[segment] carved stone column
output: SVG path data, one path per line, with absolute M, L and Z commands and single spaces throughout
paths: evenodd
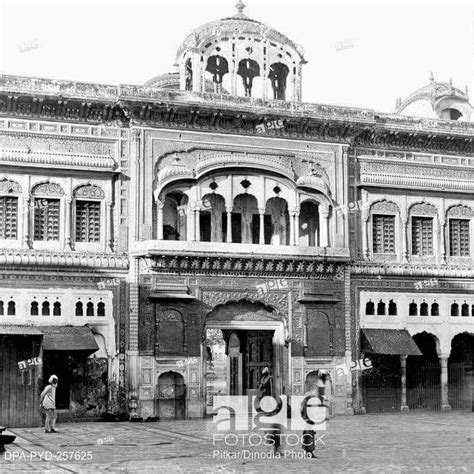
M 29 235 L 28 246 L 33 249 L 34 241 L 34 226 L 35 204 L 35 199 L 33 196 L 30 198 L 29 205 L 29 212 L 28 216 L 29 230 Z
M 64 202 L 64 228 L 63 226 L 64 232 L 64 248 L 67 250 L 71 250 L 71 208 L 72 200 L 67 198 Z
M 157 199 L 156 203 L 157 209 L 157 240 L 163 240 L 163 211 L 164 205 L 163 201 Z
M 295 243 L 294 245 L 298 246 L 299 244 L 299 240 L 300 234 L 299 236 L 300 231 L 299 218 L 300 214 L 299 212 L 295 212 Z
M 441 411 L 451 411 L 451 406 L 449 405 L 448 388 L 448 359 L 449 355 L 445 354 L 440 354 L 439 358 L 441 369 L 440 381 L 441 395 Z
M 227 228 L 226 242 L 228 243 L 232 243 L 232 207 L 226 207 Z
M 321 225 L 320 232 L 320 246 L 322 247 L 326 247 L 329 245 L 328 238 L 328 221 L 329 213 L 327 210 L 323 210 L 320 214 L 320 221 Z
M 290 234 L 289 245 L 293 246 L 296 245 L 295 238 L 295 217 L 296 213 L 293 211 L 291 211 L 290 214 Z
M 259 244 L 261 245 L 265 244 L 265 238 L 264 225 L 264 221 L 265 209 L 263 208 L 264 209 L 259 209 Z
M 198 207 L 196 207 L 194 211 L 195 213 L 195 239 L 198 243 L 200 240 L 200 208 Z
M 408 225 L 409 219 L 402 219 L 402 262 L 404 263 L 408 263 Z
M 446 237 L 447 228 L 445 219 L 441 218 L 439 221 L 440 247 L 438 252 L 439 258 L 439 263 L 446 264 L 446 257 L 447 253 L 446 244 L 447 240 Z
M 23 203 L 22 212 L 22 224 L 23 228 L 22 243 L 22 248 L 27 249 L 25 248 L 30 248 L 30 234 L 31 230 L 30 223 L 31 220 L 30 215 L 30 202 L 33 198 L 29 196 L 23 198 L 22 205 Z
M 407 400 L 406 379 L 406 364 L 407 356 L 405 355 L 400 355 L 401 375 L 401 411 L 409 411 L 409 408 L 407 404 Z
M 113 251 L 112 234 L 113 236 L 113 223 L 112 206 L 112 202 L 108 201 L 107 200 L 105 208 L 105 233 L 106 231 L 105 240 L 105 252 Z

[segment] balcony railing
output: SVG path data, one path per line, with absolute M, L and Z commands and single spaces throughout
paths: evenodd
M 137 255 L 165 254 L 184 255 L 204 255 L 247 256 L 274 257 L 278 258 L 285 257 L 311 257 L 325 259 L 345 260 L 349 258 L 349 249 L 344 247 L 311 247 L 301 246 L 279 245 L 246 244 L 238 243 L 184 241 L 164 240 L 147 240 L 133 243 L 130 250 L 132 254 Z

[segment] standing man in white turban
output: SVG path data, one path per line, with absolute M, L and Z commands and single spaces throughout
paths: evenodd
M 58 378 L 56 375 L 52 375 L 48 380 L 49 384 L 44 389 L 40 396 L 40 406 L 44 409 L 46 413 L 45 428 L 45 433 L 58 433 L 55 429 L 55 425 L 57 417 L 56 410 L 56 390 L 58 383 Z

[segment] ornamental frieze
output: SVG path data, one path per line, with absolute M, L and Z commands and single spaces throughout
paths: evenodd
M 38 196 L 62 196 L 65 194 L 64 191 L 60 185 L 56 183 L 42 183 L 44 184 L 39 184 L 34 187 L 31 194 Z
M 31 117 L 90 123 L 102 123 L 108 126 L 129 127 L 131 123 L 135 126 L 144 126 L 223 131 L 233 133 L 257 135 L 257 125 L 276 119 L 284 121 L 284 128 L 267 132 L 271 136 L 291 138 L 302 138 L 351 144 L 355 146 L 388 147 L 428 151 L 442 151 L 452 153 L 474 154 L 474 142 L 472 138 L 472 124 L 445 124 L 389 115 L 377 114 L 369 110 L 324 106 L 316 104 L 302 104 L 298 108 L 314 116 L 295 115 L 294 103 L 273 104 L 269 101 L 249 100 L 245 98 L 231 98 L 229 104 L 224 104 L 222 99 L 206 93 L 199 97 L 200 101 L 193 104 L 189 95 L 182 95 L 177 91 L 169 92 L 153 90 L 152 103 L 139 101 L 139 96 L 127 97 L 128 89 L 133 90 L 133 86 L 118 86 L 115 92 L 116 99 L 102 100 L 91 92 L 92 99 L 73 97 L 67 99 L 51 96 L 14 95 L 7 89 L 12 80 L 1 83 L 4 76 L 0 80 L 0 114 L 6 116 Z M 167 98 L 160 101 L 160 95 Z M 99 90 L 103 86 L 95 85 Z
M 474 216 L 474 212 L 473 211 L 470 207 L 463 205 L 456 205 L 458 206 L 453 206 L 448 209 L 447 214 L 448 217 L 455 217 L 470 218 Z
M 77 198 L 88 198 L 101 199 L 105 198 L 105 194 L 103 190 L 97 186 L 91 185 L 86 185 L 78 188 L 74 191 L 74 196 Z
M 318 262 L 313 260 L 295 260 L 248 258 L 220 257 L 192 257 L 191 256 L 163 256 L 147 258 L 147 266 L 155 272 L 161 273 L 200 274 L 223 274 L 239 276 L 290 276 L 308 278 L 319 280 L 344 280 L 344 265 L 339 263 Z
M 372 212 L 379 212 L 394 213 L 396 214 L 400 212 L 398 206 L 394 203 L 390 201 L 384 200 L 380 201 L 378 201 L 373 204 L 372 204 L 371 208 L 370 208 Z

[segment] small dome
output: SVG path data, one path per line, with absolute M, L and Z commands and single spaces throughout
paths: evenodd
M 404 115 L 417 116 L 450 120 L 455 120 L 470 121 L 472 110 L 467 91 L 464 92 L 453 86 L 452 81 L 448 83 L 435 81 L 433 75 L 431 75 L 429 84 L 419 89 L 404 100 L 398 99 L 396 107 L 396 113 Z

